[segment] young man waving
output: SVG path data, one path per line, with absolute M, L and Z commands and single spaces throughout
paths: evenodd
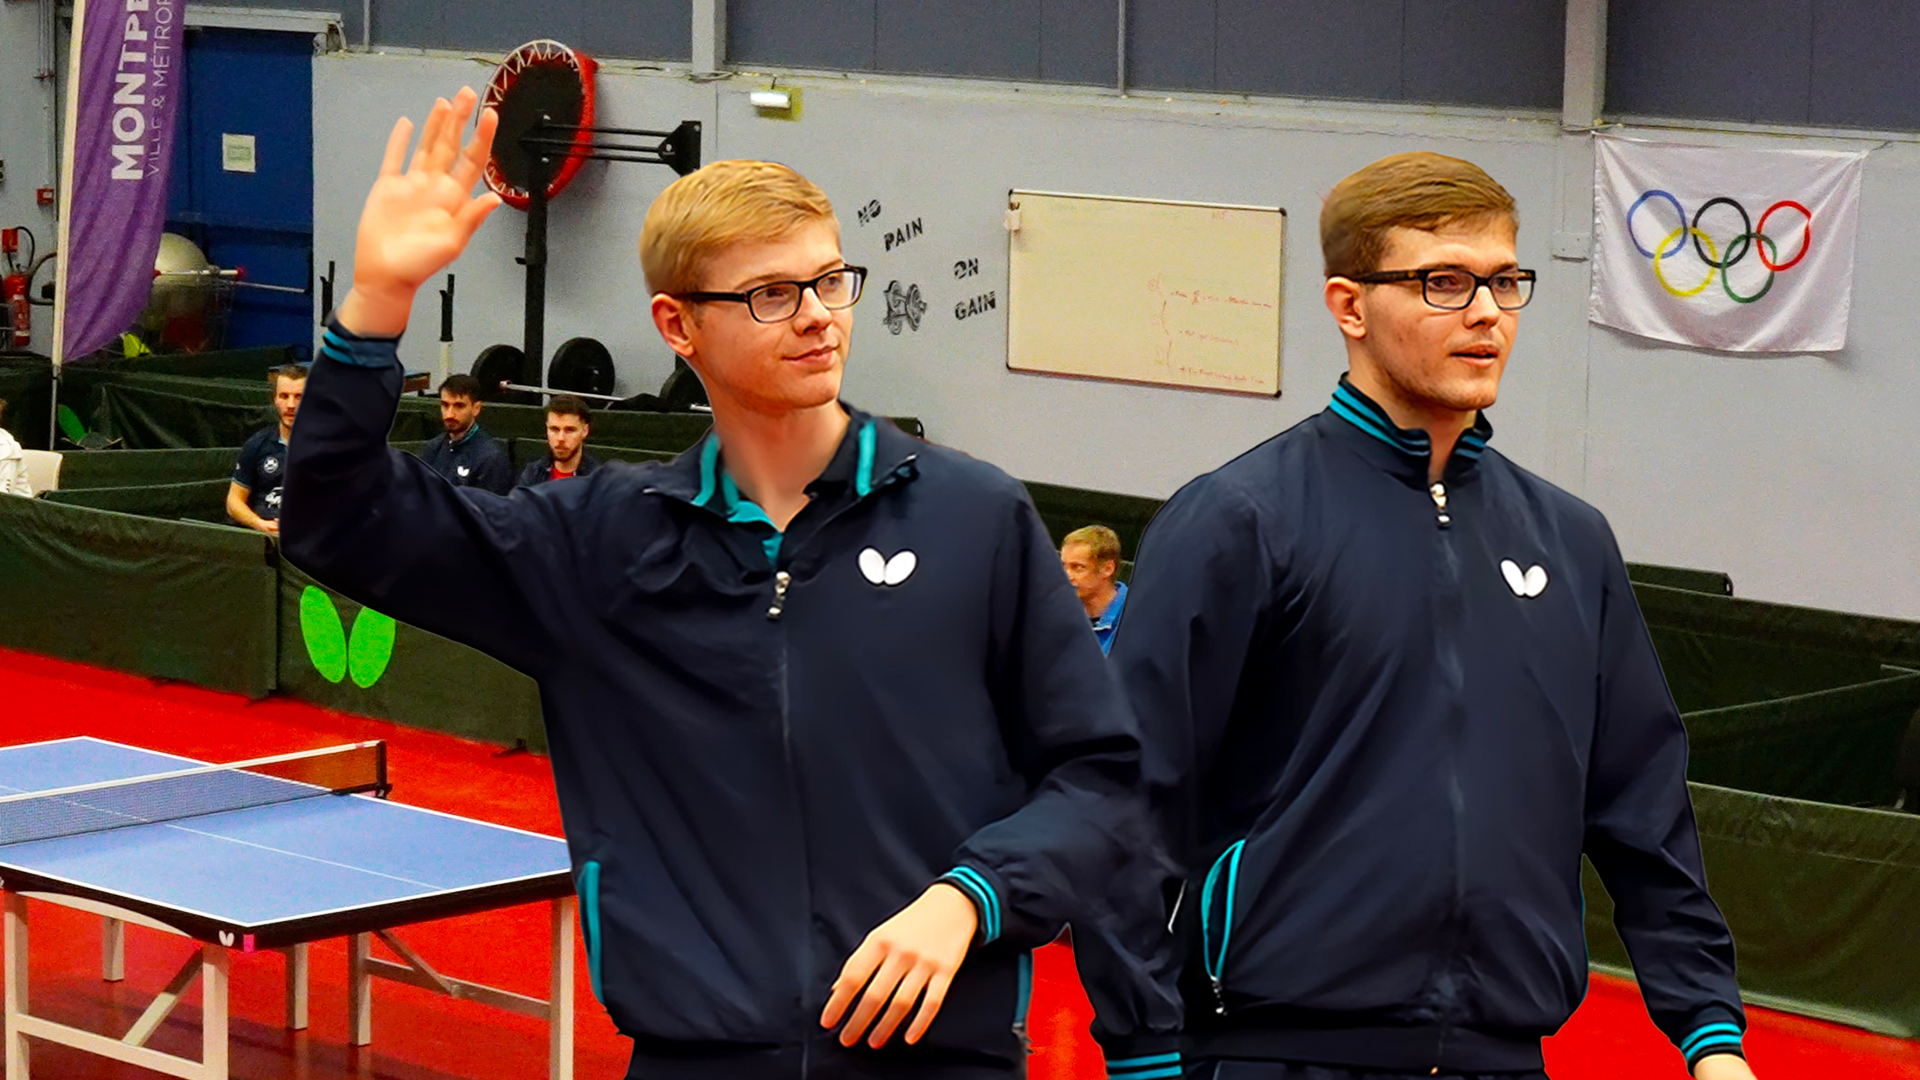
M 1191 1075 L 1222 1080 L 1386 1080 L 1399 1077 L 1542 1078 L 1541 1040 L 1567 1020 L 1587 988 L 1580 857 L 1589 856 L 1605 881 L 1649 1011 L 1700 1080 L 1748 1080 L 1732 938 L 1707 890 L 1685 777 L 1686 739 L 1610 530 L 1600 513 L 1492 451 L 1488 418 L 1534 279 L 1516 260 L 1517 211 L 1509 194 L 1474 164 L 1433 154 L 1404 154 L 1372 164 L 1333 187 L 1320 217 L 1327 300 L 1350 364 L 1327 409 L 1187 486 L 1168 503 L 1146 534 L 1112 656 L 1145 732 L 1147 771 L 1185 880 L 1174 958 L 1162 965 L 1161 998 L 1183 988 Z M 1126 976 L 1141 966 L 1076 928 L 1116 1079 L 1177 1075 L 1168 1011 Z M 1165 933 L 1165 911 L 1138 913 L 1135 954 L 1152 954 Z
M 410 167 L 401 168 L 412 130 L 399 123 L 360 223 L 353 282 L 314 365 L 290 471 L 283 541 L 289 558 L 350 597 L 496 656 L 538 679 L 596 988 L 621 1030 L 636 1040 L 633 1077 L 876 1077 L 1002 1078 L 1022 1068 L 1028 951 L 1056 936 L 1079 891 L 1098 889 L 1132 846 L 1139 742 L 1041 523 L 1016 480 L 963 455 L 921 443 L 837 399 L 864 272 L 842 260 L 832 208 L 817 188 L 783 165 L 721 161 L 675 182 L 649 210 L 640 244 L 656 327 L 707 384 L 715 428 L 673 464 L 609 465 L 589 476 L 498 496 L 454 487 L 384 443 L 402 383 L 393 351 L 418 287 L 458 256 L 498 199 L 472 196 L 496 121 L 488 112 L 464 152 L 459 141 L 475 97 L 437 103 Z

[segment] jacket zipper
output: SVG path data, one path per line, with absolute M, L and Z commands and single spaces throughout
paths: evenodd
M 1454 824 L 1453 887 L 1448 906 L 1448 919 L 1452 938 L 1441 978 L 1448 987 L 1447 1009 L 1451 1010 L 1453 1003 L 1451 995 L 1458 990 L 1450 984 L 1465 935 L 1465 874 L 1464 793 L 1461 787 L 1457 757 L 1459 730 L 1448 733 L 1450 741 L 1447 751 L 1447 797 Z M 1465 603 L 1451 543 L 1442 541 L 1446 548 L 1440 555 L 1448 569 L 1444 602 Z M 1437 529 L 1448 530 L 1453 522 L 1446 484 L 1436 481 L 1428 488 L 1435 507 Z M 1439 1070 L 1446 1043 L 1446 1030 L 1443 1026 L 1440 1044 L 1436 1050 L 1434 1069 Z M 1456 625 L 1443 628 L 1456 646 L 1461 627 Z
M 803 1016 L 810 1004 L 807 988 L 812 977 L 813 911 L 810 877 L 807 870 L 811 857 L 806 855 L 808 836 L 804 799 L 801 795 L 794 759 L 788 672 L 788 644 L 785 632 L 781 628 L 777 673 L 783 758 L 788 782 L 792 792 L 803 852 L 800 888 L 804 912 L 799 984 Z M 766 616 L 770 622 L 779 622 L 786 608 L 793 577 L 789 570 L 781 569 L 774 574 L 774 594 Z M 888 472 L 887 477 L 866 496 L 838 509 L 815 531 L 816 535 L 837 519 L 898 478 L 901 469 L 915 461 L 918 455 L 910 455 Z M 809 1076 L 812 1039 L 803 1035 L 800 1048 L 800 1077 Z M 782 552 L 791 565 L 792 552 Z

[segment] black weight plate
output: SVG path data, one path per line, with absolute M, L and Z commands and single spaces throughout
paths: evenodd
M 519 347 L 506 344 L 496 344 L 483 349 L 472 366 L 471 373 L 481 384 L 482 400 L 492 402 L 538 404 L 540 397 L 530 392 L 500 390 L 502 382 L 518 383 L 522 380 L 525 363 L 525 354 Z
M 612 395 L 615 378 L 614 362 L 610 352 L 604 344 L 590 337 L 577 337 L 566 341 L 556 350 L 548 369 L 547 384 L 550 388 L 580 393 Z

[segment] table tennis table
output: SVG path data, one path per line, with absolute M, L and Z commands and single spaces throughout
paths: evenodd
M 5 1076 L 27 1080 L 29 1036 L 191 1080 L 228 1078 L 228 979 L 232 953 L 277 950 L 287 953 L 286 1026 L 307 1027 L 308 947 L 314 940 L 347 938 L 349 1040 L 357 1047 L 371 1043 L 371 983 L 378 977 L 548 1020 L 550 1078 L 572 1077 L 575 897 L 567 850 L 560 839 L 387 801 L 384 744 L 376 742 L 263 759 L 240 771 L 86 736 L 0 748 L 0 895 L 4 902 Z M 130 924 L 191 938 L 202 945 L 123 1037 L 112 1037 L 31 1015 L 28 1006 L 29 901 L 53 903 L 101 916 L 102 976 L 110 982 L 123 978 L 125 927 Z M 548 998 L 543 1000 L 453 978 L 434 970 L 392 932 L 398 926 L 538 901 L 550 903 L 552 957 Z M 155 1051 L 145 1045 L 195 979 L 202 981 L 202 1053 L 199 1061 Z M 373 755 L 375 777 L 344 789 L 272 774 L 331 754 L 363 764 Z M 376 936 L 404 963 L 372 955 Z

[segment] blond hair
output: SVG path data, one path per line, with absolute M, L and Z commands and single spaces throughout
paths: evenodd
M 817 186 L 786 165 L 765 161 L 727 160 L 712 163 L 676 180 L 656 199 L 646 215 L 640 239 L 641 264 L 650 290 L 656 293 L 694 292 L 702 287 L 699 278 L 708 260 L 725 248 L 742 241 L 778 241 L 819 220 L 837 223 L 830 201 Z
M 1113 529 L 1102 525 L 1090 525 L 1069 532 L 1063 539 L 1062 548 L 1076 544 L 1087 547 L 1095 564 L 1111 561 L 1118 562 L 1121 555 L 1121 541 Z
M 1388 245 L 1388 231 L 1396 227 L 1431 231 L 1451 224 L 1503 218 L 1518 232 L 1517 206 L 1511 195 L 1478 166 L 1463 160 L 1428 152 L 1410 152 L 1383 158 L 1343 179 L 1328 194 L 1319 221 L 1326 276 L 1351 276 L 1376 271 Z

